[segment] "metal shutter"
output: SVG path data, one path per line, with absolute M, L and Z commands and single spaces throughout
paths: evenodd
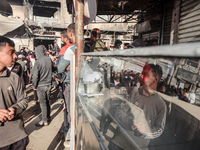
M 170 44 L 170 35 L 171 29 L 172 17 L 172 13 L 173 5 L 171 4 L 173 4 L 171 1 L 167 3 L 165 7 L 164 23 L 163 37 L 163 41 L 162 43 L 163 45 L 168 44 Z
M 142 34 L 142 37 L 143 41 L 156 40 L 158 39 L 159 33 L 160 32 L 152 32 L 150 33 Z
M 200 0 L 182 0 L 181 6 L 180 19 L 179 26 L 178 39 L 178 43 L 185 43 L 189 42 L 200 41 Z

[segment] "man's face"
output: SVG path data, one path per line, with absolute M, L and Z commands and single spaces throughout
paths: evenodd
M 69 44 L 69 39 L 66 37 L 64 37 L 64 42 L 65 44 Z
M 157 85 L 157 81 L 155 76 L 154 76 L 151 68 L 147 68 L 143 70 L 141 76 L 140 75 L 140 80 L 142 84 L 142 86 L 146 89 L 152 89 L 152 86 L 153 88 L 156 83 Z
M 115 72 L 114 80 L 115 79 L 119 79 L 120 77 L 121 76 L 119 72 Z
M 64 44 L 65 42 L 64 41 L 64 37 L 62 33 L 61 36 L 61 40 Z
M 17 57 L 15 50 L 15 48 L 11 46 L 9 46 L 6 42 L 6 46 L 2 49 L 4 50 L 0 51 L 0 66 L 5 67 L 10 67 L 14 65 L 16 61 Z
M 90 38 L 92 43 L 93 42 L 95 41 L 95 38 L 93 34 L 92 33 Z
M 124 49 L 128 49 L 128 47 L 126 46 L 124 46 Z
M 72 43 L 73 43 L 72 40 L 73 36 L 73 32 L 72 34 L 71 30 L 67 30 L 67 35 L 69 39 L 69 42 Z

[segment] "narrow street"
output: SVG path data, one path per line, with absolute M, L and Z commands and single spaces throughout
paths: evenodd
M 27 110 L 24 112 L 23 116 L 25 124 L 25 129 L 29 136 L 29 143 L 27 147 L 27 150 L 64 150 L 64 144 L 63 146 L 64 140 L 64 135 L 61 131 L 63 127 L 64 114 L 63 111 L 63 103 L 59 100 L 57 100 L 58 90 L 57 90 L 53 88 L 51 92 L 51 116 L 52 120 L 49 126 L 43 127 L 37 127 L 36 128 L 35 123 L 40 121 L 41 119 L 41 112 L 39 104 L 34 104 L 33 96 L 33 92 L 31 84 L 26 86 L 26 91 L 29 101 Z

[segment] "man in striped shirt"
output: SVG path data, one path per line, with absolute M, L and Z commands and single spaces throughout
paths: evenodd
M 142 85 L 137 91 L 133 90 L 133 91 L 130 95 L 130 100 L 126 104 L 130 106 L 132 114 L 133 116 L 123 117 L 124 109 L 117 108 L 117 113 L 120 120 L 123 120 L 123 124 L 119 125 L 116 131 L 111 143 L 109 145 L 109 149 L 121 150 L 122 149 L 130 149 L 136 146 L 144 150 L 147 150 L 150 140 L 157 138 L 161 135 L 164 130 L 166 119 L 167 108 L 165 103 L 160 96 L 156 93 L 158 83 L 162 76 L 162 68 L 158 65 L 150 64 L 146 64 L 143 69 L 140 79 Z

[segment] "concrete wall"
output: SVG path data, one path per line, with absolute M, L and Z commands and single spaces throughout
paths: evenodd
M 33 50 L 33 39 L 25 39 L 15 38 L 11 38 L 15 43 L 15 47 L 16 51 L 18 51 L 23 47 L 28 47 L 28 49 Z
M 23 6 L 15 5 L 11 5 L 13 12 L 13 17 L 20 17 L 18 18 L 24 19 L 24 11 Z
M 60 32 L 56 32 L 56 36 L 60 38 L 56 38 L 56 42 L 61 49 L 62 40 L 61 42 L 61 39 Z
M 65 24 L 70 24 L 72 22 L 72 18 L 70 14 L 68 12 L 66 0 L 61 0 L 61 22 Z

